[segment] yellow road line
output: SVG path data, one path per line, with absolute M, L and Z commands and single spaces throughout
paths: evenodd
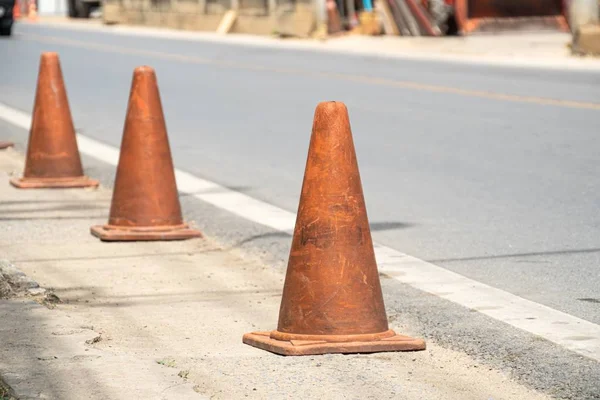
M 266 72 L 332 79 L 383 86 L 439 93 L 444 93 L 495 100 L 544 105 L 583 109 L 600 110 L 600 103 L 585 102 L 530 96 L 511 95 L 493 92 L 472 90 L 413 82 L 359 75 L 328 72 L 309 71 L 300 69 L 270 67 L 252 64 L 210 59 L 201 57 L 124 47 L 56 37 L 31 34 L 20 34 L 19 38 L 41 42 L 58 44 L 119 54 L 147 56 L 162 59 L 197 64 L 218 66 L 227 68 Z

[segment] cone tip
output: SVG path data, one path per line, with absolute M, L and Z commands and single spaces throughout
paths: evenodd
M 58 53 L 56 52 L 52 52 L 48 51 L 46 52 L 42 52 L 42 56 L 41 54 L 42 59 L 47 60 L 51 60 L 58 59 Z
M 347 108 L 345 104 L 343 102 L 335 101 L 327 101 L 323 102 L 320 102 L 317 106 L 316 111 L 317 113 L 324 112 L 324 113 L 347 112 Z
M 313 126 L 313 130 L 320 130 L 324 129 L 328 130 L 337 125 L 335 129 L 336 133 L 339 129 L 346 130 L 342 127 L 349 127 L 349 118 L 347 106 L 343 102 L 335 101 L 329 101 L 327 102 L 320 102 L 317 106 L 314 115 Z
M 154 69 L 153 68 L 149 66 L 144 65 L 142 66 L 136 67 L 134 71 L 134 75 L 138 76 L 141 75 L 154 75 L 155 73 Z

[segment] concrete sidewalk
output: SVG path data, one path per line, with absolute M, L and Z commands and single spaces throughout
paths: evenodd
M 385 58 L 504 66 L 505 67 L 600 71 L 600 58 L 572 55 L 570 50 L 571 34 L 558 32 L 530 32 L 474 35 L 463 37 L 417 37 L 346 35 L 325 40 L 299 39 L 280 39 L 275 37 L 240 34 L 223 35 L 211 32 L 202 32 L 140 26 L 114 25 L 103 25 L 100 20 L 76 20 L 59 17 L 43 17 L 36 23 L 75 30 L 80 29 L 108 32 L 116 34 L 213 42 L 264 48 L 297 49 L 358 55 Z M 24 19 L 21 23 L 31 23 Z
M 235 399 L 440 399 L 483 400 L 492 399 L 539 400 L 549 398 L 515 383 L 501 373 L 479 364 L 464 354 L 442 348 L 429 340 L 427 351 L 412 353 L 381 353 L 365 355 L 335 355 L 300 357 L 282 357 L 241 344 L 242 334 L 256 330 L 269 330 L 276 326 L 283 276 L 281 272 L 245 257 L 235 249 L 224 248 L 210 239 L 197 239 L 181 242 L 103 243 L 89 233 L 89 226 L 106 221 L 111 194 L 110 190 L 17 190 L 8 184 L 8 177 L 22 173 L 23 156 L 10 148 L 0 153 L 0 264 L 6 272 L 14 266 L 48 291 L 33 290 L 34 296 L 25 290 L 0 301 L 0 376 L 21 399 Z M 401 319 L 390 324 L 397 332 L 412 334 L 410 326 L 403 325 Z

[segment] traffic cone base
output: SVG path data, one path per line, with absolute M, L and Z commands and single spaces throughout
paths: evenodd
M 424 340 L 396 334 L 392 329 L 381 334 L 361 335 L 324 335 L 319 340 L 318 335 L 295 335 L 283 334 L 277 331 L 267 332 L 256 332 L 248 333 L 243 336 L 243 343 L 274 353 L 287 356 L 317 355 L 339 353 L 347 354 L 354 353 L 363 353 L 409 351 L 418 351 L 427 349 Z M 280 336 L 289 337 L 283 340 L 275 339 Z
M 15 145 L 11 142 L 5 141 L 0 141 L 0 149 L 6 149 L 6 148 L 14 146 Z
M 91 227 L 91 233 L 103 241 L 153 241 L 158 240 L 162 241 L 169 240 L 183 240 L 198 237 L 204 237 L 200 231 L 189 228 L 189 224 L 182 224 L 174 226 L 131 227 L 116 226 L 108 224 Z
M 82 176 L 78 177 L 50 178 L 36 178 L 32 177 L 14 178 L 9 181 L 14 186 L 21 189 L 46 188 L 74 188 L 97 187 L 99 186 L 99 181 L 90 178 L 86 176 Z

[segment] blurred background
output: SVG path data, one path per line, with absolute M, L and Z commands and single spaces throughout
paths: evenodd
M 35 4 L 39 16 L 65 16 L 71 18 L 97 18 L 108 24 L 130 24 L 192 30 L 303 37 L 347 34 L 406 36 L 429 36 L 434 37 L 488 33 L 546 31 L 577 33 L 581 26 L 598 24 L 598 0 L 249 0 L 37 0 L 33 1 L 21 0 L 17 4 L 21 15 L 27 14 L 31 4 Z

